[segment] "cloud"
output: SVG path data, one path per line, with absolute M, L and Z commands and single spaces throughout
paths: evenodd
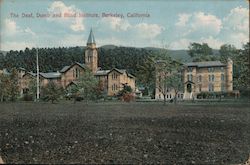
M 179 33 L 183 34 L 183 36 L 192 36 L 197 38 L 201 37 L 210 36 L 215 36 L 219 34 L 221 30 L 222 26 L 222 21 L 214 15 L 210 14 L 207 14 L 203 12 L 195 12 L 191 14 L 183 13 L 178 15 L 178 20 L 175 24 Z
M 5 19 L 4 24 L 4 28 L 6 31 L 7 32 L 11 34 L 18 32 L 17 31 L 17 26 L 15 21 L 9 19 Z
M 130 23 L 128 22 L 129 21 L 118 17 L 117 18 L 115 17 L 109 17 L 107 18 L 103 18 L 101 21 L 101 23 L 110 28 L 113 30 L 120 32 L 118 31 L 127 31 L 128 29 L 132 27 Z
M 9 19 L 5 19 L 4 22 L 3 26 L 3 30 L 1 30 L 2 35 L 1 36 L 5 37 L 9 36 L 7 37 L 14 37 L 16 38 L 18 36 L 22 36 L 27 34 L 29 35 L 36 36 L 36 33 L 32 31 L 29 27 L 25 28 L 25 29 L 18 26 L 14 20 Z
M 170 45 L 170 49 L 178 50 L 181 49 L 188 49 L 188 47 L 190 44 L 190 43 L 194 42 L 202 44 L 202 43 L 206 43 L 212 48 L 217 49 L 221 48 L 219 47 L 224 44 L 224 42 L 218 39 L 211 36 L 209 36 L 209 37 L 197 39 L 183 38 L 180 39 L 171 43 Z
M 144 23 L 140 23 L 134 26 L 134 27 L 137 31 L 137 32 L 140 36 L 141 37 L 147 39 L 152 39 L 156 37 L 160 34 L 161 34 L 164 29 L 165 29 L 164 27 L 157 24 L 150 24 Z
M 179 14 L 178 17 L 179 17 L 178 20 L 175 25 L 178 26 L 182 27 L 185 26 L 189 19 L 191 15 L 192 14 L 181 13 L 183 14 Z
M 248 42 L 249 42 L 249 9 L 238 6 L 240 7 L 233 8 L 230 12 L 223 20 L 223 27 L 221 35 L 225 41 L 230 42 L 228 43 L 234 44 L 237 48 L 241 48 L 242 44 Z
M 68 6 L 67 6 L 61 1 L 56 1 L 52 3 L 51 4 L 48 9 L 49 12 L 53 14 L 57 13 L 61 13 L 62 14 L 62 18 L 51 18 L 51 17 L 46 20 L 57 22 L 66 25 L 64 26 L 68 26 L 71 30 L 78 32 L 76 31 L 81 31 L 85 30 L 84 22 L 82 17 L 64 17 L 64 14 L 69 14 L 82 13 L 80 9 L 76 8 L 74 5 Z
M 220 46 L 226 43 L 217 38 L 212 37 L 214 36 L 210 36 L 206 38 L 200 38 L 202 39 L 198 42 L 202 43 L 206 43 L 211 47 L 215 49 L 220 49 Z

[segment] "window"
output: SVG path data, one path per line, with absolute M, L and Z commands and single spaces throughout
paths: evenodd
M 225 79 L 225 78 L 224 74 L 221 74 L 221 81 L 224 81 Z
M 214 85 L 213 84 L 209 84 L 209 91 L 214 91 Z
M 193 68 L 192 67 L 188 67 L 188 72 L 192 72 L 193 70 Z
M 168 94 L 167 97 L 168 99 Z
M 192 81 L 193 76 L 190 74 L 188 74 L 187 77 L 188 81 Z
M 113 73 L 112 75 L 112 79 L 117 79 L 117 77 L 118 77 L 116 73 Z
M 225 84 L 223 82 L 221 85 L 221 91 L 225 91 Z
M 77 68 L 75 68 L 75 74 L 74 72 L 73 70 L 73 75 L 74 73 L 76 78 L 78 78 L 80 77 L 80 70 Z
M 210 67 L 209 69 L 208 67 L 208 72 L 213 72 L 214 70 L 214 68 Z
M 199 92 L 203 91 L 202 90 L 202 85 L 200 83 L 199 88 Z
M 113 84 L 112 87 L 112 91 L 116 91 L 118 88 L 117 84 Z
M 170 95 L 170 100 L 171 98 L 171 93 Z
M 222 70 L 220 71 L 224 71 L 224 67 L 219 68 Z
M 88 58 L 88 62 L 92 61 L 91 60 L 91 56 L 89 54 Z
M 198 77 L 198 82 L 201 82 L 202 80 L 202 76 L 200 74 Z
M 209 80 L 210 82 L 215 80 L 215 76 L 213 75 L 209 75 Z

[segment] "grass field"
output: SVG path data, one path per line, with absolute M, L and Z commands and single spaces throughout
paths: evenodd
M 236 164 L 245 162 L 248 158 L 250 153 L 250 115 L 249 104 L 245 103 L 235 104 L 206 104 L 199 105 L 191 104 L 171 105 L 163 106 L 162 103 L 94 103 L 87 105 L 83 103 L 65 103 L 60 104 L 38 103 L 8 103 L 0 104 L 0 155 L 6 163 L 132 163 L 201 164 Z

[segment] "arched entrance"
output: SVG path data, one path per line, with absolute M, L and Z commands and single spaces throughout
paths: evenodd
M 186 87 L 187 88 L 187 92 L 190 93 L 192 92 L 192 84 L 190 83 L 188 83 Z

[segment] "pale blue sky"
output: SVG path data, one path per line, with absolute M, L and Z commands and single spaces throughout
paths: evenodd
M 233 44 L 239 48 L 248 41 L 249 35 L 249 9 L 247 0 L 164 0 L 147 0 L 129 0 L 125 1 L 111 0 L 104 0 L 100 1 L 94 0 L 85 0 L 81 1 L 77 0 L 58 1 L 46 0 L 3 0 L 1 4 L 1 39 L 0 50 L 18 50 L 35 46 L 39 47 L 80 46 L 86 45 L 86 41 L 91 27 L 92 27 L 96 40 L 98 46 L 110 44 L 126 46 L 147 47 L 166 47 L 170 49 L 187 49 L 190 42 L 205 42 L 214 48 L 218 48 L 224 43 Z M 60 13 L 68 12 L 73 13 L 95 13 L 99 14 L 99 18 L 47 18 L 37 18 L 35 13 Z M 128 18 L 126 13 L 148 13 L 151 17 L 139 18 L 141 17 Z M 116 13 L 123 14 L 124 18 L 118 18 L 112 17 L 106 18 L 102 17 L 102 13 Z M 34 18 L 23 18 L 22 13 L 33 13 Z M 11 17 L 10 13 L 17 13 L 19 17 Z

